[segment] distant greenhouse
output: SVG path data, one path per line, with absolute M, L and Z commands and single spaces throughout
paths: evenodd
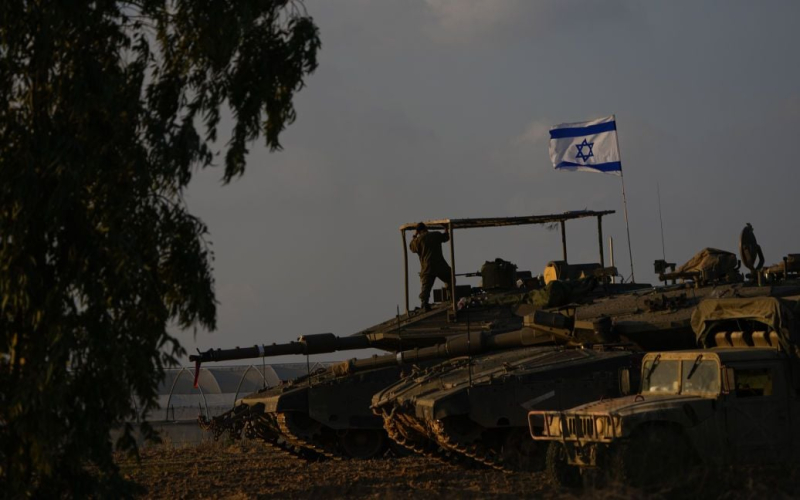
M 159 387 L 158 408 L 145 415 L 137 411 L 139 421 L 146 420 L 156 427 L 162 437 L 173 443 L 197 443 L 206 437 L 197 424 L 198 415 L 208 418 L 224 413 L 233 407 L 237 399 L 266 387 L 272 387 L 279 384 L 283 381 L 290 380 L 325 367 L 328 363 L 314 363 L 309 366 L 304 363 L 287 364 L 226 366 L 202 367 L 198 379 L 198 388 L 193 388 L 194 376 L 194 367 L 188 367 L 166 370 L 166 375 Z

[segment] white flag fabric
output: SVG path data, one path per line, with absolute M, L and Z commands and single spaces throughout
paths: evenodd
M 587 122 L 569 123 L 561 124 L 551 128 L 549 149 L 550 157 L 555 169 L 607 173 L 620 176 L 622 171 L 619 152 L 615 116 L 607 117 Z

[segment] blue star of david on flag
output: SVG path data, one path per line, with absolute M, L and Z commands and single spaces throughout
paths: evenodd
M 578 151 L 576 155 L 576 159 L 581 159 L 584 163 L 589 158 L 594 156 L 592 150 L 595 143 L 588 143 L 585 138 L 582 143 L 575 146 Z M 588 147 L 588 154 L 583 153 L 583 147 Z
M 586 122 L 568 123 L 558 125 L 550 129 L 550 155 L 554 168 L 558 170 L 588 171 L 621 175 L 621 165 L 619 152 L 615 116 L 611 116 Z

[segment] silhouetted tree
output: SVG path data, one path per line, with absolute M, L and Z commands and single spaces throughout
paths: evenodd
M 317 65 L 318 30 L 301 3 L 284 0 L 236 0 L 46 1 L 22 0 L 2 2 L 0 9 L 0 243 L 0 488 L 5 496 L 70 496 L 119 494 L 125 485 L 114 463 L 109 431 L 116 425 L 135 418 L 134 399 L 144 412 L 153 409 L 164 367 L 172 365 L 183 351 L 166 326 L 215 328 L 216 312 L 209 251 L 204 240 L 205 225 L 189 213 L 182 197 L 195 169 L 211 165 L 221 110 L 229 109 L 234 120 L 230 140 L 223 146 L 225 183 L 244 172 L 249 143 L 263 135 L 270 149 L 280 148 L 279 133 L 296 118 L 291 100 Z M 116 446 L 136 451 L 130 426 Z

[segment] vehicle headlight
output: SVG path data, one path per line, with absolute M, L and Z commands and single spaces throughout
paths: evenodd
M 604 417 L 600 417 L 595 420 L 595 426 L 596 432 L 598 436 L 602 436 L 605 434 L 606 428 L 606 418 Z
M 559 416 L 547 416 L 548 422 L 548 431 L 550 436 L 561 436 L 562 434 L 561 424 L 561 420 Z

